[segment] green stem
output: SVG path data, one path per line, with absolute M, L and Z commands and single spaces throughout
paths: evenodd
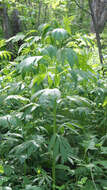
M 53 158 L 52 171 L 53 184 L 53 185 L 52 189 L 55 190 L 56 179 L 55 172 L 55 158 Z
M 56 101 L 55 99 L 54 106 L 54 113 L 53 111 L 54 115 L 54 123 L 53 130 L 53 134 L 57 133 L 56 132 Z
M 94 178 L 92 171 L 92 169 L 90 169 L 92 181 L 95 188 L 95 190 L 97 190 L 97 187 L 95 183 Z
M 56 180 L 55 167 L 56 162 L 56 158 L 54 156 L 53 158 L 52 169 L 52 173 L 53 185 L 52 189 L 55 190 Z M 54 108 L 53 112 L 54 116 L 53 131 L 53 135 L 56 134 L 56 99 L 54 103 Z
M 26 159 L 24 162 L 24 174 L 26 177 L 27 170 Z

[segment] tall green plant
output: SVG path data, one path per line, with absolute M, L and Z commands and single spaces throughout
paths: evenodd
M 23 37 L 23 43 L 19 49 L 17 58 L 13 62 L 9 62 L 2 70 L 0 77 L 0 133 L 1 167 L 2 183 L 1 185 L 3 188 L 8 186 L 16 190 L 19 189 L 36 189 L 41 190 L 54 189 L 65 189 L 69 190 L 74 189 L 104 189 L 106 186 L 106 159 L 105 161 L 106 150 L 106 82 L 96 70 L 95 64 L 91 65 L 91 57 L 94 44 L 91 37 L 85 36 L 81 34 L 72 35 L 66 30 L 61 27 L 61 29 L 57 23 L 53 23 L 53 25 L 47 24 L 40 26 L 37 36 L 31 31 L 25 35 L 18 35 L 12 38 L 13 43 L 18 40 L 18 37 Z

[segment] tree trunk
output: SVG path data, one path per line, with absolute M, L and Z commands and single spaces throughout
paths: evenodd
M 102 47 L 100 38 L 100 34 L 98 28 L 98 26 L 95 13 L 93 9 L 91 0 L 88 0 L 89 6 L 91 12 L 92 22 L 93 20 L 93 25 L 96 36 L 98 49 L 100 62 L 102 66 L 103 76 L 104 74 L 103 61 Z
M 42 4 L 41 0 L 39 1 L 39 5 L 38 16 L 38 21 L 37 26 L 41 25 L 40 24 L 40 20 L 41 12 Z
M 21 22 L 19 17 L 19 13 L 17 9 L 15 8 L 12 13 L 11 18 L 11 25 L 12 31 L 12 35 L 16 35 L 17 33 L 22 31 Z
M 107 21 L 107 0 L 92 0 L 92 5 L 94 13 L 96 23 L 97 27 L 99 33 L 103 32 L 105 25 Z M 93 21 L 92 20 L 91 27 L 91 32 L 95 32 Z
M 84 12 L 81 8 L 80 10 L 80 19 L 79 20 L 80 24 L 80 28 L 82 28 L 83 21 L 84 17 Z M 84 10 L 84 0 L 80 0 L 80 5 Z
M 11 32 L 10 21 L 8 15 L 7 8 L 5 4 L 0 4 L 0 13 L 2 25 L 2 28 L 4 33 L 4 37 L 7 39 L 11 36 Z
M 44 24 L 46 22 L 47 16 L 48 5 L 46 3 L 44 13 Z

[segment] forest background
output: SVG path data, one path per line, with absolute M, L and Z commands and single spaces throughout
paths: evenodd
M 0 190 L 89 190 L 107 190 L 107 96 L 107 4 L 107 0 L 26 0 L 0 0 Z

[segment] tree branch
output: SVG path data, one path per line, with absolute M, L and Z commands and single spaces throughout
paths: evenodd
M 82 10 L 90 15 L 91 15 L 91 12 L 85 9 L 81 6 L 79 4 L 77 0 L 74 0 L 74 1 L 79 8 L 82 9 Z

